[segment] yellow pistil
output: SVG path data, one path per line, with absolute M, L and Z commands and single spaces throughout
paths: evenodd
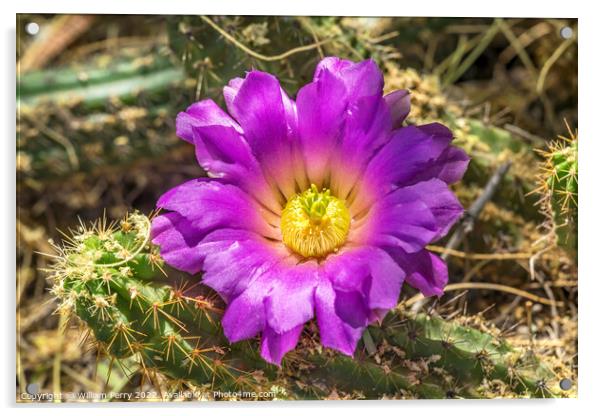
M 283 241 L 290 249 L 304 257 L 311 257 L 320 258 L 335 251 L 344 244 L 348 233 L 351 219 L 348 210 L 343 201 L 331 195 L 329 189 L 323 189 L 320 193 L 313 183 L 310 188 L 303 192 L 292 197 L 287 203 L 282 213 L 281 220 L 281 230 Z

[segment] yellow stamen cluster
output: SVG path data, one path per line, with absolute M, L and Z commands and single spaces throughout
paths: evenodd
M 287 203 L 282 213 L 281 220 L 281 230 L 283 241 L 290 249 L 304 257 L 321 258 L 334 251 L 344 244 L 348 233 L 351 220 L 349 212 L 343 201 L 331 195 L 329 189 L 324 189 L 320 192 L 313 183 L 310 188 L 303 192 L 292 197 Z

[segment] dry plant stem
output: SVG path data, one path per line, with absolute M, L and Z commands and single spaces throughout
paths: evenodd
M 449 240 L 441 256 L 444 260 L 453 252 L 460 243 L 462 238 L 473 229 L 474 223 L 480 214 L 486 204 L 493 196 L 497 188 L 508 171 L 511 165 L 510 160 L 499 167 L 489 180 L 480 196 L 475 201 L 466 212 L 458 227 Z M 478 257 L 484 259 L 488 257 Z
M 480 39 L 479 43 L 454 71 L 446 76 L 443 81 L 444 86 L 452 84 L 458 80 L 478 58 L 482 54 L 498 32 L 500 28 L 494 23 L 485 34 Z
M 454 249 L 443 247 L 430 245 L 426 247 L 429 251 L 431 251 L 444 254 L 455 257 L 472 260 L 508 260 L 527 259 L 531 258 L 534 254 L 525 252 L 515 253 L 469 253 Z
M 254 51 L 237 40 L 232 36 L 226 32 L 218 25 L 206 16 L 200 16 L 201 19 L 208 24 L 230 42 L 237 47 L 249 55 L 257 59 L 265 61 L 279 61 L 297 53 L 312 50 L 318 48 L 322 45 L 331 42 L 331 38 L 320 42 L 291 49 L 279 55 L 267 56 Z
M 66 376 L 85 387 L 90 391 L 97 391 L 99 388 L 98 384 L 93 382 L 86 377 L 82 375 L 78 372 L 74 370 L 67 365 L 63 364 L 61 367 L 61 371 L 65 373 Z
M 27 71 L 41 68 L 55 57 L 60 54 L 91 27 L 96 17 L 92 15 L 59 15 L 53 19 L 43 30 L 43 35 L 37 37 L 17 64 L 18 68 L 18 72 L 23 71 Z
M 537 71 L 532 61 L 519 40 L 510 28 L 503 19 L 499 18 L 495 20 L 498 26 L 511 45 L 522 62 L 529 72 L 530 76 L 535 80 L 537 76 Z
M 547 142 L 544 139 L 525 130 L 519 127 L 512 124 L 507 123 L 502 127 L 507 131 L 527 140 L 534 145 L 541 146 Z
M 575 42 L 577 37 L 576 32 L 574 36 L 564 41 L 554 52 L 548 59 L 544 64 L 542 68 L 537 81 L 536 88 L 537 93 L 541 95 L 544 91 L 545 81 L 550 70 L 555 63 L 570 46 Z
M 551 306 L 551 314 L 554 319 L 551 320 L 552 334 L 551 335 L 553 339 L 558 340 L 559 338 L 558 311 L 556 306 L 556 302 L 554 294 L 550 286 L 550 283 L 545 281 L 543 277 L 535 271 L 535 262 L 536 258 L 553 247 L 552 245 L 547 248 L 545 248 L 536 254 L 529 262 L 529 270 L 531 274 L 531 278 L 537 280 L 537 281 L 543 289 L 548 297 L 553 303 Z M 561 357 L 562 352 L 558 347 L 555 350 L 558 357 Z
M 462 280 L 462 282 L 470 282 L 472 279 L 483 267 L 491 262 L 491 260 L 482 260 L 478 262 L 465 274 L 465 275 Z
M 20 390 L 20 393 L 25 393 L 26 391 L 25 389 L 27 385 L 27 378 L 25 373 L 23 364 L 21 358 L 21 348 L 17 347 L 16 352 L 17 376 Z M 19 328 L 18 322 L 16 327 Z M 16 344 L 19 346 L 20 341 Z M 16 336 L 19 337 L 19 335 Z
M 115 48 L 142 47 L 149 45 L 167 45 L 168 40 L 165 35 L 161 34 L 157 36 L 126 36 L 110 38 L 93 42 L 74 48 L 73 48 L 61 55 L 60 61 L 67 63 L 77 59 L 82 59 L 94 53 L 105 51 L 110 51 Z
M 535 302 L 551 306 L 562 306 L 563 302 L 555 301 L 532 294 L 523 290 L 501 284 L 481 282 L 465 282 L 461 283 L 456 283 L 447 285 L 444 290 L 446 292 L 461 290 L 479 289 L 486 290 L 494 290 L 508 293 L 531 300 Z M 421 294 L 417 294 L 408 300 L 399 304 L 407 307 L 411 306 L 426 298 Z
M 70 163 L 74 170 L 78 170 L 80 165 L 77 156 L 75 148 L 71 141 L 66 137 L 52 129 L 47 127 L 37 120 L 28 116 L 25 116 L 34 124 L 39 131 L 43 133 L 49 138 L 55 141 L 64 147 Z M 24 116 L 21 112 L 20 116 Z
M 310 32 L 313 38 L 315 43 L 318 44 L 317 48 L 321 59 L 323 59 L 325 55 L 323 50 L 320 44 L 320 40 L 314 28 L 310 18 L 309 18 L 305 16 L 299 16 L 296 18 L 298 22 Z
M 517 39 L 523 49 L 525 49 L 535 41 L 548 34 L 552 29 L 551 25 L 546 22 L 541 22 L 536 24 L 521 34 L 519 35 Z M 514 45 L 509 45 L 499 56 L 499 61 L 502 65 L 506 65 L 513 59 L 516 54 L 517 50 L 512 46 Z
M 464 53 L 471 50 L 474 45 L 469 45 L 467 39 L 467 35 L 461 34 L 458 40 L 458 45 L 453 53 L 450 57 L 449 64 L 449 69 L 447 69 L 447 72 L 451 72 L 456 70 L 461 61 L 462 57 Z

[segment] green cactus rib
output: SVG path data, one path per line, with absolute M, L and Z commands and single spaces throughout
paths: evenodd
M 300 377 L 302 388 L 294 390 L 298 397 L 308 399 L 320 399 L 329 395 L 333 388 L 339 391 L 353 394 L 359 398 L 370 399 L 380 399 L 384 396 L 406 398 L 442 399 L 460 397 L 477 398 L 473 393 L 465 389 L 454 390 L 455 386 L 451 380 L 442 378 L 436 373 L 429 373 L 427 361 L 398 363 L 394 366 L 380 365 L 368 358 L 354 358 L 341 355 L 329 356 L 314 354 L 304 357 L 306 362 L 310 364 L 310 370 Z M 411 364 L 424 367 L 424 371 L 417 371 Z
M 411 315 L 398 312 L 388 314 L 381 328 L 370 327 L 370 331 L 376 339 L 384 339 L 403 349 L 409 359 L 415 359 L 438 356 L 437 365 L 444 369 L 461 384 L 469 387 L 470 392 L 478 397 L 490 393 L 486 387 L 488 381 L 501 381 L 509 391 L 513 392 L 518 397 L 555 397 L 559 395 L 557 375 L 530 351 L 523 352 L 514 348 L 503 339 L 486 332 L 453 322 L 448 322 L 442 318 L 425 314 Z
M 578 188 L 578 142 L 577 137 L 571 135 L 571 139 L 553 144 L 546 156 L 544 177 L 550 203 L 554 225 L 558 244 L 575 255 L 577 248 L 577 232 L 578 210 L 577 202 Z
M 98 105 L 110 98 L 117 97 L 126 99 L 141 91 L 160 91 L 184 79 L 185 75 L 182 69 L 176 66 L 166 57 L 159 56 L 148 59 L 140 58 L 120 61 L 105 68 L 95 65 L 87 65 L 27 73 L 21 76 L 17 85 L 17 101 L 20 106 L 32 106 L 46 102 L 83 102 L 90 106 Z
M 224 391 L 269 389 L 273 386 L 287 386 L 290 398 L 318 399 L 328 397 L 336 390 L 361 398 L 376 399 L 385 396 L 405 398 L 478 398 L 496 395 L 488 383 L 501 380 L 512 395 L 518 397 L 548 397 L 557 395 L 546 384 L 554 375 L 533 357 L 523 355 L 504 341 L 484 332 L 431 316 L 390 313 L 379 326 L 371 326 L 368 330 L 379 347 L 378 357 L 365 356 L 359 347 L 355 357 L 349 357 L 321 348 L 299 348 L 286 356 L 281 370 L 262 360 L 253 341 L 230 344 L 223 334 L 220 322 L 222 312 L 210 296 L 196 293 L 193 286 L 172 280 L 176 272 L 168 269 L 149 240 L 149 219 L 142 214 L 131 214 L 117 226 L 106 226 L 103 220 L 91 228 L 79 230 L 60 252 L 52 272 L 55 293 L 60 302 L 60 310 L 78 316 L 92 331 L 102 350 L 117 359 L 135 358 L 144 374 L 159 373 L 171 379 Z

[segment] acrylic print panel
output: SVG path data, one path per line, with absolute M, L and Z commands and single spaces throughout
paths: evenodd
M 577 21 L 569 19 L 271 17 L 252 16 L 18 15 L 17 29 L 17 181 L 18 187 L 17 402 L 41 402 L 517 398 L 577 397 Z

